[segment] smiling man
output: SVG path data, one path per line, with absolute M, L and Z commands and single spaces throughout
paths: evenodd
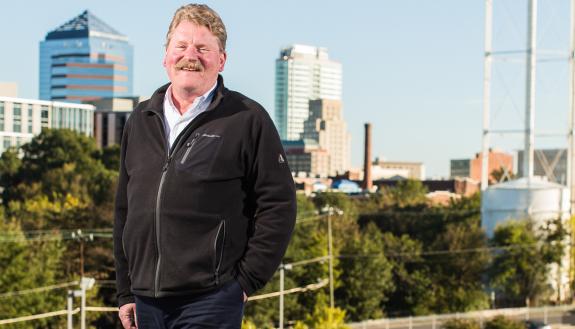
M 119 315 L 124 328 L 240 328 L 244 303 L 249 295 L 261 287 L 271 278 L 286 250 L 295 221 L 296 207 L 294 185 L 277 132 L 267 113 L 258 103 L 225 87 L 221 76 L 226 60 L 226 29 L 218 14 L 206 5 L 191 4 L 178 8 L 168 29 L 164 64 L 170 82 L 156 91 L 150 99 L 138 105 L 127 122 L 122 139 L 120 172 L 115 207 L 114 248 Z

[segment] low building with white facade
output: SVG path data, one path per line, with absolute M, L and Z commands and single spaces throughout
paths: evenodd
M 42 129 L 48 128 L 57 129 L 67 128 L 78 132 L 87 136 L 93 136 L 93 120 L 95 107 L 91 105 L 18 98 L 8 97 L 0 97 L 0 153 L 11 147 L 18 147 L 32 140 L 33 137 L 41 133 Z

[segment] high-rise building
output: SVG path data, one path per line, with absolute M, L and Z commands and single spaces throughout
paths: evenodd
M 29 142 L 32 138 L 40 133 L 43 128 L 51 128 L 56 129 L 65 128 L 77 131 L 87 136 L 93 136 L 93 122 L 95 106 L 86 104 L 73 104 L 65 102 L 58 102 L 6 97 L 0 96 L 0 153 L 11 147 L 18 147 L 25 143 Z
M 40 75 L 39 80 L 40 100 L 58 100 L 70 102 L 80 102 L 104 98 L 132 96 L 133 56 L 133 48 L 128 42 L 128 38 L 115 30 L 86 10 L 81 14 L 47 34 L 45 40 L 40 42 Z
M 319 99 L 309 101 L 309 117 L 304 123 L 304 129 L 302 134 L 302 138 L 317 141 L 319 148 L 326 150 L 329 156 L 328 173 L 333 176 L 344 173 L 350 166 L 350 149 L 351 137 L 347 129 L 347 125 L 342 116 L 342 110 L 341 101 L 337 100 Z
M 280 56 L 276 61 L 275 102 L 275 122 L 282 140 L 299 140 L 304 130 L 304 123 L 307 119 L 309 114 L 309 100 L 321 99 L 341 100 L 342 88 L 342 68 L 340 63 L 329 59 L 327 49 L 297 44 L 280 50 Z

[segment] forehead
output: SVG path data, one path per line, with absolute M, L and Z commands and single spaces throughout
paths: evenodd
M 173 38 L 180 40 L 185 40 L 190 39 L 197 40 L 201 40 L 204 42 L 208 41 L 212 41 L 217 42 L 217 38 L 207 27 L 199 25 L 190 21 L 184 20 L 176 26 L 173 32 Z

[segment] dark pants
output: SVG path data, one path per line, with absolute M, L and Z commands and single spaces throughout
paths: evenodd
M 211 328 L 222 328 L 237 329 L 241 328 L 244 304 L 243 299 L 243 291 L 237 281 L 233 281 L 225 285 L 220 289 L 212 293 L 193 298 L 187 297 L 172 297 L 156 298 L 136 296 L 136 314 L 138 329 L 188 329 Z

